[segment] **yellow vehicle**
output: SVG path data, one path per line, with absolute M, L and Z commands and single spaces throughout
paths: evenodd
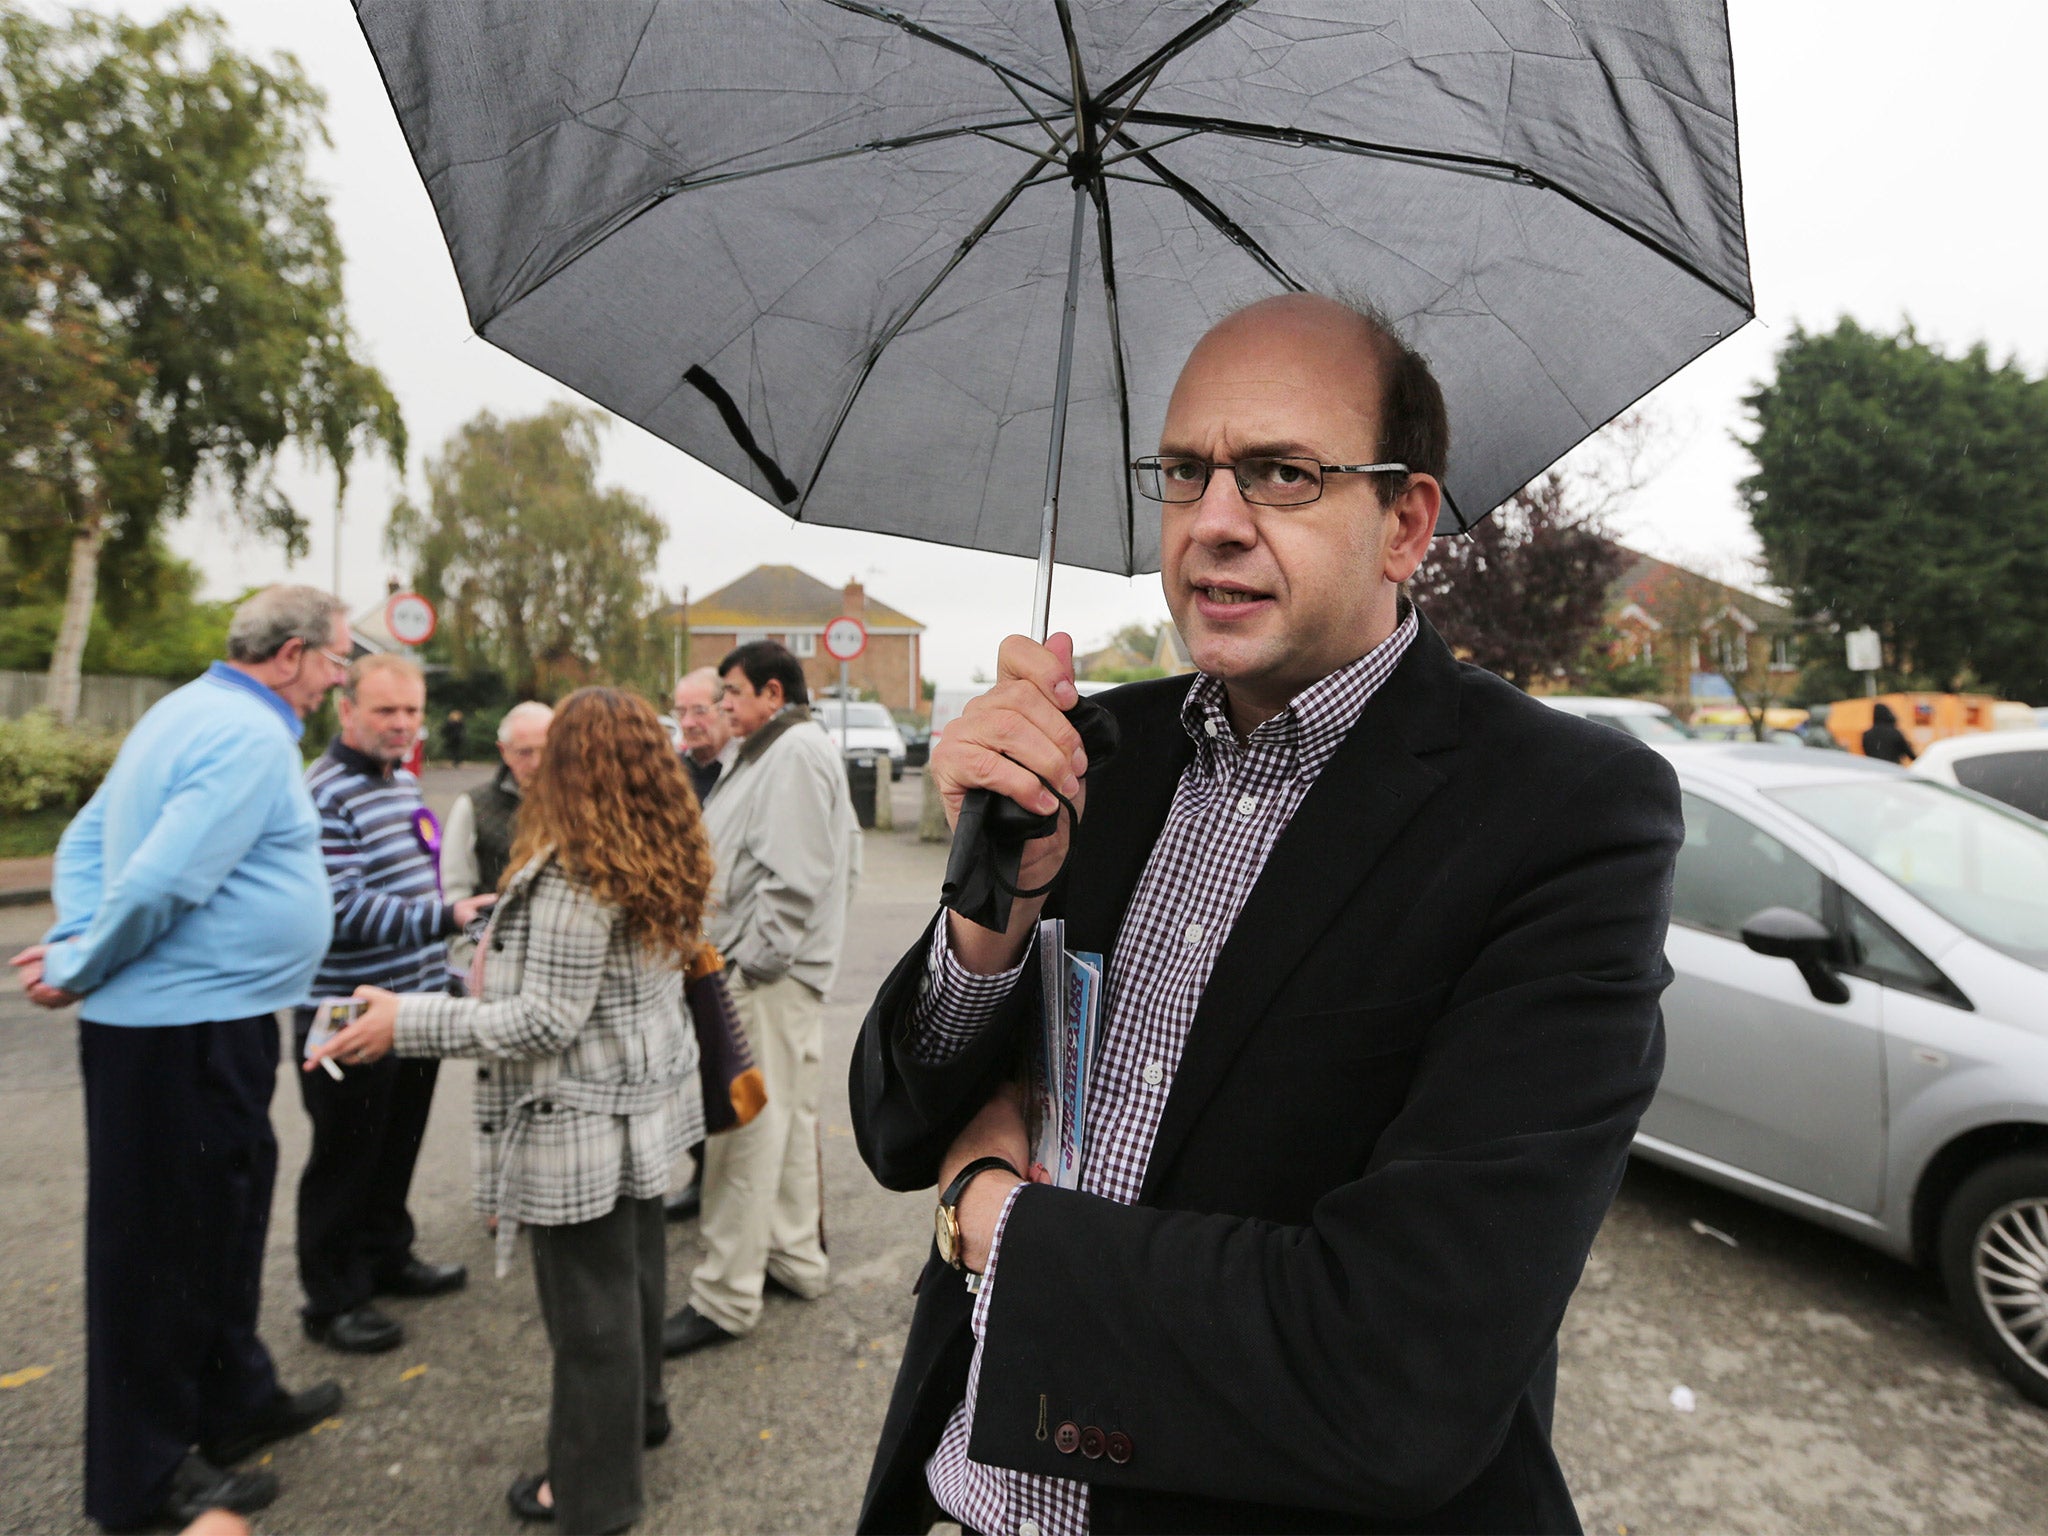
M 1909 692 L 1838 701 L 1828 706 L 1826 721 L 1829 732 L 1843 749 L 1860 754 L 1863 734 L 1873 723 L 1873 706 L 1879 703 L 1888 705 L 1916 755 L 1932 742 L 1953 736 L 1994 729 L 1999 701 L 1988 695 L 1919 692 Z

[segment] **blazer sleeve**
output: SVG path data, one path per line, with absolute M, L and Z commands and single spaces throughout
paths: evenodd
M 1400 1518 L 1438 1508 L 1489 1464 L 1551 1342 L 1620 1178 L 1636 1123 L 1652 1097 L 1663 1059 L 1658 997 L 1671 976 L 1662 954 L 1674 856 L 1683 834 L 1675 776 L 1659 756 L 1633 746 L 1594 766 L 1555 802 L 1555 812 L 1487 912 L 1475 957 L 1424 1039 L 1410 1091 L 1358 1180 L 1327 1192 L 1305 1226 L 1126 1205 L 1042 1186 L 1025 1187 L 1011 1208 L 990 1299 L 971 1454 L 983 1463 L 1107 1484 Z M 1037 1432 L 1046 1403 L 1057 1421 L 1076 1406 L 1113 1405 L 1136 1451 L 1126 1465 L 1062 1456 Z M 1269 1125 L 1244 1127 L 1244 1135 L 1282 1135 Z
M 915 1015 L 921 989 L 926 983 L 936 924 L 946 918 L 942 909 L 885 980 L 856 1040 L 849 1069 L 849 1099 L 857 1146 L 876 1179 L 891 1190 L 911 1191 L 934 1187 L 942 1160 L 957 1135 L 1019 1065 L 1021 1032 L 1035 1027 L 1039 1015 L 1037 966 L 1025 964 L 1016 984 L 971 1039 L 948 1048 L 939 1061 L 916 1049 Z M 1046 910 L 1050 916 L 1059 893 L 1056 888 Z

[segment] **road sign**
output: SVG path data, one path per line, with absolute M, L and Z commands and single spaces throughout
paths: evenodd
M 828 655 L 841 662 L 849 662 L 863 655 L 868 642 L 867 630 L 860 619 L 850 616 L 842 616 L 829 622 L 823 630 L 823 644 Z
M 1856 671 L 1874 672 L 1882 666 L 1882 656 L 1880 636 L 1874 629 L 1864 628 L 1846 634 L 1846 659 L 1848 669 Z
M 401 592 L 389 596 L 384 612 L 385 623 L 393 638 L 408 646 L 421 646 L 434 635 L 437 627 L 437 617 L 434 607 L 426 597 L 414 592 Z

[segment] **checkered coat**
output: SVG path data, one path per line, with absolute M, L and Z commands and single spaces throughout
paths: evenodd
M 394 1047 L 402 1056 L 481 1057 L 475 1101 L 476 1204 L 498 1218 L 502 1260 L 515 1224 L 568 1225 L 602 1217 L 620 1199 L 664 1194 L 679 1153 L 705 1135 L 696 1038 L 686 1013 L 681 972 L 671 957 L 653 955 L 629 936 L 618 912 L 571 878 L 548 851 L 527 864 L 510 881 L 483 940 L 479 996 L 406 995 L 399 1004 Z

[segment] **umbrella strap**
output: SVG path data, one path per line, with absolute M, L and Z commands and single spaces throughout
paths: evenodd
M 998 868 L 992 866 L 989 871 L 992 882 L 1012 899 L 1033 899 L 1049 892 L 1057 881 L 1058 876 L 1036 888 L 1021 888 L 1010 882 Z M 1070 800 L 1041 775 L 1027 768 L 1056 800 L 1058 807 L 1065 810 L 1069 822 L 1070 836 L 1081 820 L 1080 813 Z

